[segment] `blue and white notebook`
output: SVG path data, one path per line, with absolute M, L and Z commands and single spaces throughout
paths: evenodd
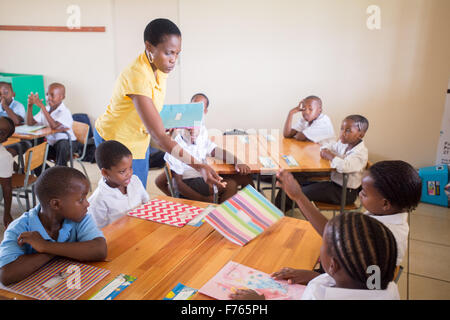
M 165 129 L 178 128 L 188 128 L 199 127 L 202 121 L 203 117 L 203 103 L 199 103 L 179 104 L 170 104 L 164 105 L 160 113 Z

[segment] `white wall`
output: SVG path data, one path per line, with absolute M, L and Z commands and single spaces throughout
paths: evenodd
M 57 80 L 67 85 L 67 105 L 75 112 L 87 112 L 94 118 L 103 112 L 109 101 L 115 79 L 119 72 L 143 50 L 143 30 L 149 21 L 157 17 L 167 17 L 179 25 L 183 36 L 182 52 L 178 65 L 168 79 L 167 103 L 187 102 L 194 92 L 203 91 L 210 97 L 211 105 L 207 126 L 221 129 L 240 128 L 281 128 L 288 111 L 307 95 L 316 94 L 323 99 L 325 113 L 331 117 L 336 130 L 344 116 L 354 113 L 365 115 L 371 121 L 366 140 L 372 162 L 384 159 L 403 159 L 418 167 L 434 164 L 435 156 L 450 70 L 450 43 L 447 38 L 450 31 L 450 1 L 446 0 L 246 0 L 130 0 L 76 0 L 81 9 L 83 26 L 106 26 L 106 33 L 73 33 L 0 31 L 0 43 L 7 44 L 8 50 L 0 50 L 0 72 L 43 73 L 46 84 Z M 0 24 L 65 25 L 67 17 L 66 8 L 73 1 L 18 0 L 0 3 Z M 373 3 L 381 8 L 381 30 L 368 31 L 366 8 Z

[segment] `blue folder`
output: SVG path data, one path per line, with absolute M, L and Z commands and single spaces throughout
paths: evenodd
M 203 103 L 199 102 L 200 103 L 178 104 L 170 104 L 164 105 L 160 113 L 165 129 L 178 128 L 191 128 L 200 126 L 203 118 Z

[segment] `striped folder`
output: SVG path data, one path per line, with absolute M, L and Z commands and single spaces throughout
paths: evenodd
M 61 258 L 55 258 L 42 267 L 25 279 L 12 285 L 6 286 L 1 286 L 2 289 L 33 298 L 41 300 L 75 300 L 92 287 L 111 272 L 111 271 Z
M 241 246 L 246 244 L 285 215 L 262 195 L 249 185 L 223 203 L 208 215 L 204 219 L 226 238 L 235 243 Z

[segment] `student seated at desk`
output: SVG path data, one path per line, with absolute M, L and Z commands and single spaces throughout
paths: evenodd
M 290 110 L 284 125 L 283 134 L 285 138 L 293 138 L 302 141 L 311 141 L 317 143 L 322 143 L 334 139 L 335 136 L 333 126 L 329 117 L 322 113 L 322 102 L 320 98 L 316 96 L 308 96 L 301 101 L 296 107 Z M 293 126 L 292 123 L 293 117 L 297 112 L 302 112 L 302 116 Z
M 15 131 L 15 126 L 13 120 L 7 117 L 0 117 L 0 186 L 2 191 L 4 203 L 4 208 L 3 223 L 6 228 L 13 220 L 11 214 L 12 192 L 12 182 L 13 166 L 14 162 L 12 154 L 2 145 Z
M 56 256 L 60 256 L 80 261 L 100 261 L 105 259 L 107 254 L 107 244 L 102 232 L 97 227 L 91 215 L 86 213 L 89 205 L 86 197 L 89 191 L 89 183 L 85 176 L 79 171 L 70 167 L 55 166 L 43 172 L 36 182 L 35 189 L 40 204 L 11 223 L 5 232 L 3 240 L 0 245 L 0 280 L 3 285 L 8 285 L 22 280 L 37 270 Z
M 48 106 L 44 106 L 38 94 L 31 93 L 28 97 L 27 125 L 44 125 L 54 130 L 66 128 L 72 142 L 73 150 L 76 150 L 78 143 L 72 129 L 73 119 L 70 110 L 65 106 L 63 101 L 65 98 L 65 86 L 59 83 L 53 83 L 49 85 L 47 93 L 47 100 Z M 49 147 L 48 154 L 50 158 L 54 158 L 56 165 L 67 166 L 67 162 L 70 157 L 70 147 L 67 135 L 66 133 L 59 132 L 46 136 Z M 41 110 L 33 118 L 32 107 L 35 103 Z
M 89 209 L 98 227 L 102 228 L 126 214 L 126 212 L 144 203 L 149 201 L 149 196 L 140 179 L 135 175 L 133 175 L 132 163 L 133 159 L 131 151 L 123 144 L 114 140 L 110 140 L 101 143 L 96 149 L 95 154 L 96 161 L 102 175 L 97 188 L 89 198 L 90 207 Z
M 14 99 L 15 95 L 11 83 L 5 82 L 0 82 L 0 117 L 8 117 L 12 119 L 15 125 L 19 125 L 23 123 L 25 116 L 25 109 L 23 105 L 18 101 Z
M 340 204 L 342 191 L 343 177 L 344 172 L 348 174 L 346 198 L 346 204 L 354 203 L 360 190 L 362 174 L 367 165 L 368 157 L 368 149 L 364 146 L 363 138 L 369 126 L 368 120 L 364 117 L 359 115 L 350 115 L 344 119 L 341 126 L 340 137 L 338 141 L 324 144 L 321 148 L 321 157 L 331 161 L 331 168 L 335 169 L 331 174 L 331 181 L 318 182 L 307 184 L 308 176 L 299 173 L 295 174 L 295 178 L 302 184 L 303 193 L 312 201 L 323 202 L 333 204 Z M 276 198 L 275 204 L 281 209 L 281 191 L 279 191 Z M 286 197 L 286 208 L 292 207 L 292 200 Z
M 238 173 L 230 175 L 222 175 L 226 184 L 225 187 L 218 186 L 218 194 L 220 203 L 228 199 L 236 193 L 238 186 L 244 187 L 249 184 L 253 185 L 252 177 L 250 173 L 250 169 L 246 164 L 242 164 L 235 156 L 224 150 L 216 146 L 208 137 L 206 127 L 202 126 L 195 129 L 183 129 L 175 130 L 173 134 L 175 136 L 174 140 L 184 149 L 190 153 L 200 163 L 205 162 L 208 155 L 214 157 L 225 162 L 232 160 Z M 206 202 L 213 202 L 214 198 L 214 193 L 213 188 L 206 184 L 202 176 L 188 165 L 180 161 L 166 152 L 165 159 L 173 173 L 175 184 L 182 198 Z
M 408 223 L 408 213 L 412 212 L 420 202 L 422 186 L 422 181 L 416 170 L 409 164 L 400 160 L 393 160 L 391 161 L 381 161 L 376 163 L 364 172 L 362 180 L 362 188 L 359 194 L 360 198 L 361 204 L 366 210 L 365 214 L 378 220 L 388 227 L 394 235 L 397 243 L 397 251 L 398 253 L 396 265 L 400 266 L 407 249 L 409 228 Z M 327 219 L 310 201 L 305 195 L 298 183 L 290 173 L 285 171 L 280 171 L 277 176 L 279 180 L 280 185 L 289 197 L 295 201 L 305 217 L 309 221 L 319 234 L 323 234 Z
M 289 268 L 284 268 L 270 275 L 276 280 L 287 280 L 290 284 L 295 283 L 307 285 L 301 299 L 306 300 L 400 300 L 397 284 L 393 281 L 396 265 L 397 249 L 395 239 L 391 231 L 377 220 L 358 212 L 347 212 L 339 215 L 330 220 L 324 228 L 322 245 L 320 251 L 320 257 L 325 273 L 321 274 L 310 270 L 300 270 Z M 238 300 L 252 300 L 265 299 L 265 295 L 259 295 L 256 291 L 239 289 L 229 297 Z M 373 266 L 377 266 L 379 278 L 374 280 L 373 276 L 374 272 Z

